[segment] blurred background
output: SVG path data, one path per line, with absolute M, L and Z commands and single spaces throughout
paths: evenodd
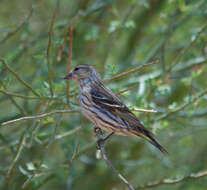
M 96 159 L 96 139 L 93 132 L 93 125 L 82 116 L 77 102 L 78 90 L 77 85 L 72 82 L 68 83 L 62 79 L 70 68 L 82 63 L 93 65 L 101 75 L 108 87 L 119 96 L 140 119 L 146 127 L 154 133 L 159 141 L 168 151 L 169 155 L 164 155 L 151 145 L 143 140 L 133 137 L 114 136 L 105 146 L 106 154 L 113 164 L 129 181 L 137 189 L 178 190 L 205 190 L 207 185 L 207 49 L 207 5 L 206 0 L 95 0 L 15 0 L 11 1 L 1 0 L 0 13 L 0 189 L 18 190 L 23 189 L 35 190 L 58 189 L 88 190 L 97 189 L 102 190 L 111 189 L 124 190 L 128 187 L 110 170 L 103 160 Z

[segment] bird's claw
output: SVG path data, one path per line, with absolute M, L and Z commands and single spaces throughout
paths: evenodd
M 96 148 L 99 150 L 101 150 L 101 146 L 103 146 L 105 142 L 105 140 L 101 138 L 97 140 L 97 144 Z
M 98 137 L 103 135 L 103 131 L 98 127 L 94 127 L 94 132 L 96 137 L 97 136 Z

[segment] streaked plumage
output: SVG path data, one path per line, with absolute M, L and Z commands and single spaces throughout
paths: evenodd
M 137 136 L 141 137 L 145 139 L 155 146 L 164 153 L 168 153 L 154 138 L 152 133 L 147 130 L 140 122 L 136 116 L 129 110 L 125 104 L 121 102 L 119 98 L 110 90 L 105 86 L 99 75 L 93 67 L 88 65 L 80 65 L 75 67 L 71 73 L 64 78 L 67 79 L 71 79 L 78 83 L 79 87 L 79 102 L 85 116 L 96 126 L 108 132 L 113 132 L 118 135 L 131 136 Z

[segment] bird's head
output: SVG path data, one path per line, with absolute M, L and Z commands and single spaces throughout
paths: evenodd
M 85 81 L 89 80 L 91 81 L 95 80 L 100 79 L 99 75 L 93 67 L 89 65 L 83 64 L 85 65 L 79 65 L 74 68 L 69 74 L 64 77 L 64 79 L 70 80 L 69 79 L 73 80 L 78 83 L 80 83 L 80 81 L 84 81 L 85 79 Z

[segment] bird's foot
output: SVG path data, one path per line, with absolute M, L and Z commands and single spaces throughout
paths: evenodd
M 101 147 L 105 146 L 104 145 L 110 138 L 114 133 L 113 131 L 112 133 L 110 133 L 107 137 L 103 138 L 99 138 L 97 141 L 97 149 L 99 149 L 100 151 Z
M 95 126 L 94 128 L 94 132 L 95 136 L 99 137 L 98 138 L 103 135 L 103 130 L 102 132 L 101 128 Z

